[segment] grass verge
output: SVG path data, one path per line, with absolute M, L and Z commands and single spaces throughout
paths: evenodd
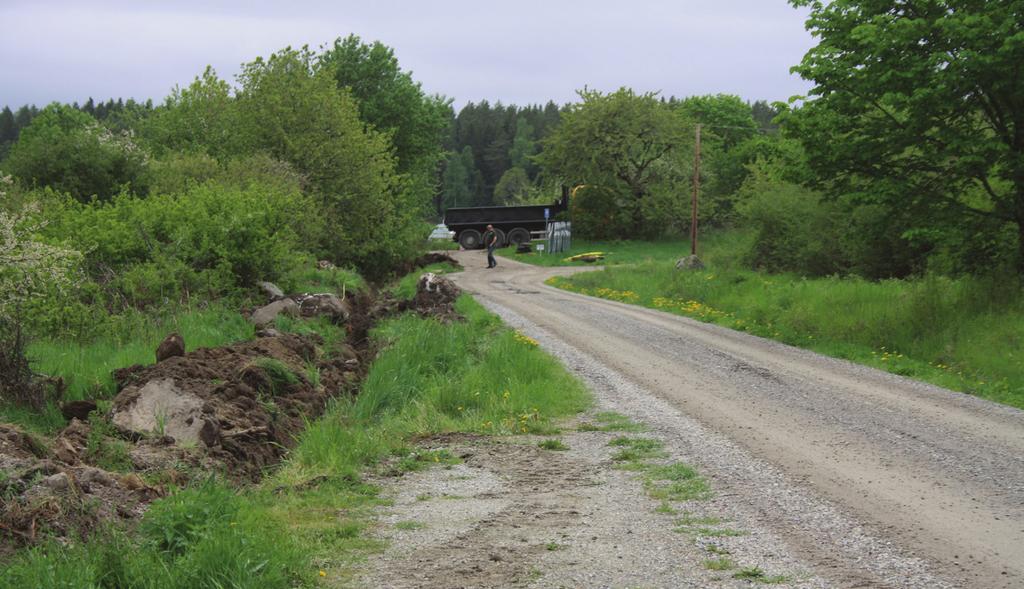
M 1019 285 L 1010 280 L 974 278 L 953 279 L 931 276 L 920 279 L 873 282 L 857 278 L 832 278 L 807 279 L 791 275 L 768 275 L 731 266 L 731 249 L 708 255 L 706 260 L 723 260 L 703 271 L 677 271 L 673 265 L 678 252 L 630 265 L 612 265 L 601 271 L 551 279 L 549 284 L 574 292 L 653 308 L 769 338 L 1024 409 L 1024 304 Z

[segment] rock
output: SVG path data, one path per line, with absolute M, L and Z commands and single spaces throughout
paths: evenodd
M 178 386 L 172 377 L 148 382 L 137 391 L 132 400 L 115 410 L 112 416 L 113 424 L 125 431 L 140 437 L 155 434 L 172 436 L 179 444 L 199 442 L 199 433 L 204 423 L 202 412 L 203 401 L 195 395 L 184 391 Z
M 215 420 L 209 419 L 205 419 L 198 433 L 199 439 L 208 447 L 212 447 L 218 444 L 220 440 L 220 429 L 218 424 Z
M 88 421 L 89 414 L 97 408 L 96 402 L 87 400 L 79 400 L 62 403 L 60 408 L 62 414 L 66 420 L 70 421 L 76 419 L 83 421 Z
M 185 355 L 185 343 L 181 335 L 177 333 L 172 333 L 161 342 L 156 351 L 156 362 L 159 363 L 170 358 Z
M 62 462 L 71 465 L 76 465 L 79 461 L 78 452 L 74 445 L 66 438 L 58 438 L 54 443 L 52 450 L 55 457 Z
M 88 486 L 97 485 L 107 487 L 115 486 L 115 482 L 109 473 L 101 469 L 93 467 L 86 466 L 81 469 L 77 476 L 78 483 Z
M 279 337 L 282 335 L 280 331 L 272 328 L 267 328 L 258 330 L 255 335 L 259 338 L 268 338 Z
M 352 311 L 351 304 L 346 300 L 341 299 L 336 295 L 330 293 L 303 295 L 300 300 L 300 313 L 304 317 L 327 316 L 337 322 L 345 322 L 350 316 Z
M 317 262 L 317 268 L 321 270 L 325 270 L 334 269 L 336 266 L 329 261 L 325 260 L 321 260 Z
M 257 326 L 262 326 L 267 325 L 273 322 L 279 314 L 283 313 L 289 316 L 295 317 L 300 314 L 299 305 L 293 300 L 289 298 L 285 298 L 274 301 L 254 311 L 250 317 L 250 321 Z
M 68 490 L 71 486 L 71 479 L 66 473 L 61 472 L 46 477 L 41 480 L 40 484 L 56 492 L 62 492 Z
M 703 270 L 705 267 L 701 260 L 695 255 L 691 255 L 678 260 L 675 266 L 677 270 Z
M 265 282 L 259 282 L 258 285 L 271 301 L 284 298 L 285 294 L 278 286 L 273 283 L 263 281 Z

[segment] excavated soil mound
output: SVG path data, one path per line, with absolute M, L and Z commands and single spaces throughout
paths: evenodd
M 416 294 L 407 307 L 424 317 L 432 316 L 443 322 L 448 322 L 462 319 L 461 315 L 455 310 L 454 305 L 461 291 L 452 281 L 442 276 L 431 273 L 425 273 L 419 278 Z
M 0 558 L 20 547 L 33 543 L 42 537 L 54 535 L 66 538 L 74 533 L 85 534 L 97 527 L 101 521 L 112 518 L 134 518 L 142 514 L 147 504 L 162 494 L 161 490 L 147 485 L 138 475 L 113 473 L 81 463 L 68 464 L 61 460 L 60 443 L 56 451 L 49 450 L 38 441 L 11 425 L 0 424 L 0 470 L 4 475 L 0 482 Z M 68 429 L 73 431 L 66 438 L 63 433 L 58 440 L 68 443 L 67 438 L 79 435 L 88 436 L 88 426 L 74 419 Z
M 314 418 L 322 412 L 329 397 L 353 389 L 358 379 L 359 361 L 354 351 L 346 346 L 338 357 L 322 360 L 317 357 L 318 337 L 287 334 L 275 335 L 220 348 L 203 349 L 150 366 L 123 370 L 117 375 L 122 388 L 114 401 L 110 420 L 125 436 L 137 440 L 170 437 L 180 446 L 202 448 L 234 477 L 257 480 L 265 468 L 276 464 L 290 447 L 308 419 Z

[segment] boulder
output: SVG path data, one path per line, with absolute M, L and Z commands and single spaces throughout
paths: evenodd
M 82 421 L 88 421 L 89 414 L 97 408 L 97 404 L 93 401 L 87 400 L 79 400 L 66 402 L 61 404 L 60 409 L 63 416 L 69 422 L 75 419 Z
M 281 332 L 276 329 L 272 328 L 259 329 L 261 330 L 256 331 L 256 337 L 261 338 L 273 338 L 282 336 Z
M 185 343 L 181 335 L 177 333 L 172 333 L 161 342 L 156 351 L 156 362 L 159 363 L 172 357 L 185 356 Z
M 695 255 L 691 255 L 678 260 L 675 266 L 677 270 L 703 270 L 705 267 L 701 260 Z
M 337 295 L 329 293 L 304 295 L 300 299 L 300 312 L 303 317 L 327 316 L 338 323 L 347 321 L 351 314 L 352 310 L 351 304 L 346 300 L 341 299 Z
M 265 282 L 259 282 L 258 285 L 271 301 L 284 298 L 285 294 L 278 286 L 273 283 L 264 281 Z
M 203 412 L 203 401 L 196 395 L 183 391 L 172 378 L 164 378 L 147 382 L 136 391 L 126 390 L 121 394 L 128 401 L 118 406 L 113 413 L 112 421 L 115 426 L 135 436 L 165 435 L 173 437 L 177 443 L 194 443 L 200 441 L 200 431 L 205 423 Z
M 299 305 L 293 300 L 289 298 L 274 300 L 273 302 L 254 311 L 250 317 L 250 321 L 257 326 L 263 326 L 272 323 L 278 315 L 282 313 L 294 317 L 298 316 L 300 312 Z
M 336 266 L 329 261 L 325 260 L 319 260 L 317 263 L 317 268 L 321 270 L 327 270 L 334 269 Z

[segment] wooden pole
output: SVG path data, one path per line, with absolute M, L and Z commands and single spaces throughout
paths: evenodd
M 698 196 L 700 188 L 701 141 L 701 124 L 696 124 L 695 153 L 693 183 L 692 205 L 691 226 L 691 255 L 697 256 L 697 238 L 698 208 Z

